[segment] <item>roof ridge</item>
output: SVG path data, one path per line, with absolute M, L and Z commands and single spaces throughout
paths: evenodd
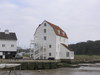
M 54 24 L 50 22 L 45 20 L 46 22 L 55 26 L 59 26 L 58 27 L 60 26 Z

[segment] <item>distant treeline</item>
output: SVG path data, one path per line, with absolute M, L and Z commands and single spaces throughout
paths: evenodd
M 88 40 L 90 41 L 84 42 L 80 42 L 75 44 L 71 44 L 69 45 L 69 49 L 74 51 L 75 53 L 75 55 L 100 55 L 100 40 L 94 41 Z

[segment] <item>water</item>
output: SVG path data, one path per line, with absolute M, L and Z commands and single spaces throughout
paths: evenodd
M 18 75 L 100 75 L 100 64 L 93 64 L 93 66 L 82 66 L 79 68 L 63 68 L 48 70 L 39 70 L 33 71 L 35 70 L 27 71 L 18 71 L 14 72 L 14 70 L 11 74 L 11 75 L 15 75 L 16 72 L 17 74 Z M 9 74 L 5 71 L 0 71 L 0 75 L 7 75 Z

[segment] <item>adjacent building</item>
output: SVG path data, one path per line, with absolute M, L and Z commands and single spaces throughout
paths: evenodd
M 3 59 L 9 59 L 14 58 L 17 52 L 17 38 L 15 33 L 11 32 L 8 31 L 10 30 L 5 30 L 5 32 L 0 32 L 0 58 Z
M 57 60 L 62 59 L 74 59 L 74 52 L 68 49 L 68 37 L 66 33 L 58 26 L 47 21 L 43 21 L 38 27 L 35 32 L 34 37 L 34 50 L 32 55 L 30 56 L 34 58 L 32 59 L 59 59 Z

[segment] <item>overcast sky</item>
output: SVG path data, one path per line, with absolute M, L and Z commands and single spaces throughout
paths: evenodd
M 28 48 L 31 40 L 33 39 L 33 35 L 35 31 L 39 24 L 46 20 L 61 27 L 67 34 L 69 38 L 69 44 L 75 43 L 83 41 L 92 40 L 100 40 L 100 0 L 0 0 L 0 32 L 6 30 L 4 29 L 8 29 L 12 32 L 16 32 L 18 40 L 18 46 L 20 46 L 24 48 Z

